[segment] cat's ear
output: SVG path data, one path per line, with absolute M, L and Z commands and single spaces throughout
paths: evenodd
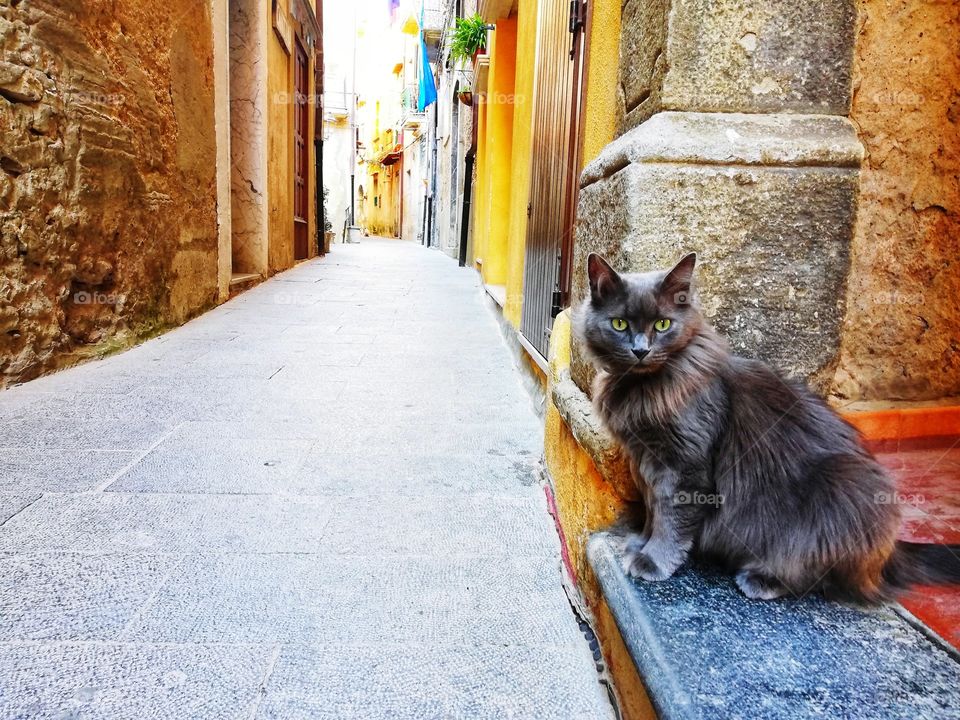
M 587 268 L 592 300 L 599 302 L 604 301 L 623 288 L 622 280 L 616 271 L 599 255 L 595 253 L 590 253 L 587 259 Z
M 661 295 L 665 296 L 678 305 L 685 305 L 691 302 L 691 288 L 696 259 L 696 253 L 691 252 L 683 257 L 665 276 L 660 289 Z

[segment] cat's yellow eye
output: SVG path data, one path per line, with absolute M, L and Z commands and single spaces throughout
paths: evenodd
M 657 320 L 654 324 L 655 329 L 659 332 L 664 332 L 670 328 L 671 324 L 671 320 L 665 318 Z
M 621 332 L 626 330 L 628 325 L 626 321 L 622 318 L 612 318 L 611 322 L 612 326 L 616 331 Z

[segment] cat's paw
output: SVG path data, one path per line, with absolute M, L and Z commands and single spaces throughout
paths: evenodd
M 622 566 L 625 572 L 632 577 L 650 581 L 661 581 L 670 578 L 683 564 L 687 557 L 687 552 L 682 546 L 656 538 L 652 538 L 641 546 L 628 547 L 622 555 Z
M 635 552 L 628 552 L 623 555 L 622 566 L 625 573 L 631 577 L 651 581 L 663 581 L 672 576 L 680 563 L 670 563 L 656 557 L 641 549 Z
M 736 584 L 747 598 L 758 600 L 772 600 L 788 594 L 788 589 L 775 578 L 753 570 L 741 570 L 735 577 Z
M 610 535 L 610 543 L 617 554 L 623 557 L 628 555 L 640 553 L 643 549 L 647 542 L 647 538 L 641 534 L 633 532 L 619 532 Z

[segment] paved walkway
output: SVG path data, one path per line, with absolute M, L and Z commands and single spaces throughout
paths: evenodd
M 561 589 L 559 548 L 534 471 L 541 448 L 541 430 L 474 275 L 438 253 L 399 241 L 369 240 L 354 246 L 337 245 L 327 259 L 301 264 L 182 327 L 133 350 L 0 393 L 0 718 L 611 718 L 590 652 Z

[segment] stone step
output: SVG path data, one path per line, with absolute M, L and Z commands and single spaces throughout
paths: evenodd
M 262 279 L 261 275 L 254 273 L 233 273 L 231 277 L 229 288 L 230 296 L 232 298 L 249 289 L 258 284 Z
M 765 602 L 749 600 L 737 590 L 731 577 L 705 568 L 686 568 L 665 582 L 639 582 L 624 575 L 608 534 L 598 533 L 589 542 L 587 555 L 626 647 L 660 720 L 741 718 L 750 717 L 781 720 L 819 717 L 877 720 L 960 717 L 960 656 L 900 606 L 866 610 L 832 603 L 816 597 Z

